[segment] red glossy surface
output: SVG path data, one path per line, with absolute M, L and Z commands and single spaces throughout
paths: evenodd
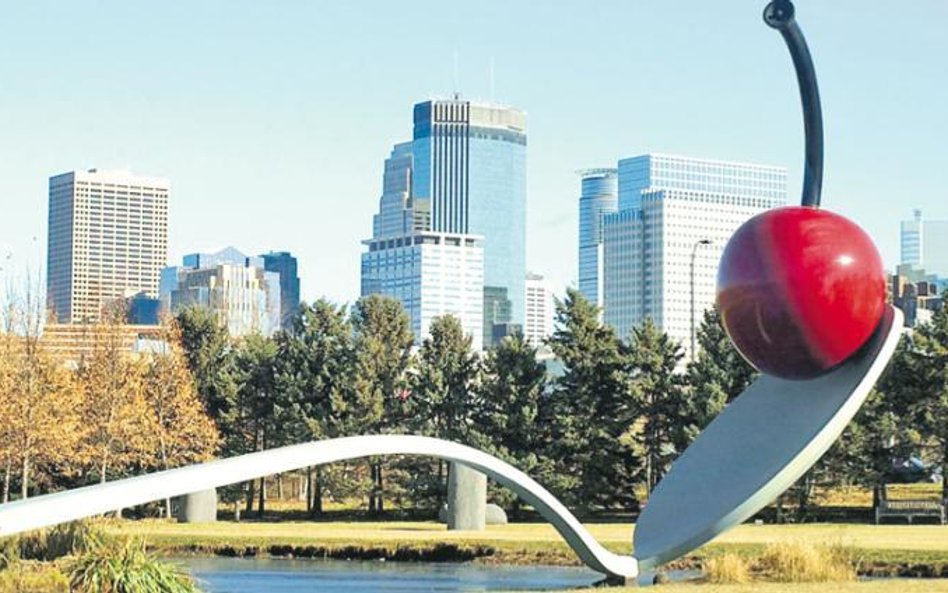
M 783 378 L 802 379 L 815 377 L 842 363 L 865 344 L 880 322 L 885 307 L 885 277 L 881 258 L 869 236 L 856 224 L 841 216 L 821 209 L 806 207 L 789 207 L 765 212 L 753 218 L 740 227 L 726 247 L 719 270 L 717 298 L 726 331 L 742 355 L 760 371 Z

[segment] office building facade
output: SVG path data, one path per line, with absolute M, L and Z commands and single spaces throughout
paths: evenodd
M 188 306 L 202 307 L 214 312 L 227 329 L 231 336 L 238 337 L 256 333 L 266 336 L 272 336 L 281 326 L 281 300 L 280 277 L 278 273 L 266 271 L 262 257 L 249 257 L 231 247 L 215 253 L 195 253 L 184 257 L 182 266 L 167 267 L 161 273 L 161 299 L 164 306 L 173 314 Z
M 649 317 L 683 347 L 687 359 L 692 356 L 690 345 L 693 315 L 696 330 L 705 310 L 714 304 L 718 264 L 728 241 L 737 228 L 755 214 L 786 204 L 786 170 L 777 167 L 648 154 L 619 161 L 618 171 L 619 211 L 604 216 L 603 233 L 603 295 L 604 321 L 613 326 L 623 340 L 628 338 L 632 329 Z
M 618 211 L 618 170 L 613 168 L 597 168 L 580 171 L 581 181 L 581 194 L 579 202 L 579 222 L 578 289 L 586 299 L 600 307 L 602 306 L 603 222 L 605 216 Z
M 544 277 L 538 274 L 528 273 L 526 277 L 526 294 L 525 298 L 526 314 L 523 333 L 526 340 L 536 347 L 543 346 L 545 341 L 553 334 L 554 317 L 553 295 Z
M 524 113 L 513 109 L 455 99 L 427 101 L 414 106 L 413 140 L 395 145 L 385 163 L 378 213 L 373 218 L 373 235 L 362 258 L 362 295 L 381 293 L 398 297 L 411 315 L 418 340 L 426 336 L 430 318 L 448 312 L 459 316 L 466 330 L 471 330 L 474 317 L 481 326 L 471 336 L 478 349 L 495 341 L 495 334 L 522 327 L 525 291 L 525 173 L 526 141 Z M 471 290 L 478 290 L 476 313 L 471 308 Z M 458 274 L 446 273 L 449 265 L 458 265 Z M 455 286 L 441 286 L 439 282 L 453 282 Z
M 280 287 L 280 324 L 283 329 L 289 330 L 300 305 L 300 281 L 298 273 L 298 260 L 288 252 L 270 252 L 260 256 L 265 271 L 278 274 Z
M 429 230 L 442 233 L 456 233 L 482 236 L 484 253 L 484 290 L 490 292 L 484 300 L 493 299 L 500 291 L 493 289 L 506 289 L 510 313 L 510 319 L 492 319 L 485 314 L 485 333 L 490 330 L 486 324 L 522 324 L 524 319 L 526 228 L 526 117 L 522 111 L 502 106 L 453 99 L 427 101 L 414 106 L 412 197 L 416 208 L 427 208 L 430 218 Z
M 364 242 L 368 249 L 362 254 L 361 295 L 381 294 L 398 299 L 409 315 L 417 344 L 429 335 L 431 323 L 437 317 L 450 314 L 458 318 L 466 335 L 471 337 L 473 349 L 480 350 L 483 346 L 483 302 L 484 254 L 480 236 L 453 233 L 420 232 L 402 237 L 370 240 Z
M 57 322 L 62 324 L 94 322 L 100 319 L 102 308 L 108 304 L 140 292 L 157 297 L 160 272 L 167 262 L 169 181 L 163 179 L 136 175 L 126 171 L 110 171 L 91 169 L 87 171 L 73 171 L 49 178 L 49 220 L 47 262 L 47 300 Z
M 923 218 L 921 210 L 915 210 L 913 219 L 901 222 L 900 229 L 901 263 L 910 265 L 916 268 L 924 268 L 928 273 L 943 277 L 948 277 L 948 220 L 927 220 Z
M 931 321 L 935 313 L 944 306 L 943 292 L 948 289 L 948 281 L 910 264 L 902 264 L 896 267 L 896 272 L 889 276 L 888 295 L 894 305 L 903 311 L 904 317 L 904 325 L 911 328 Z

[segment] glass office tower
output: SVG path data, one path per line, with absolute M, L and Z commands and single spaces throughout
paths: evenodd
M 484 291 L 491 298 L 504 288 L 510 303 L 510 319 L 500 320 L 484 314 L 485 333 L 490 329 L 485 324 L 508 323 L 522 324 L 525 316 L 526 182 L 526 124 L 524 112 L 511 108 L 453 99 L 422 102 L 414 106 L 413 164 L 412 193 L 416 208 L 427 207 L 430 212 L 430 231 L 442 233 L 472 234 L 483 237 L 484 253 Z
M 579 254 L 578 289 L 590 302 L 602 307 L 602 263 L 603 239 L 602 228 L 604 216 L 618 210 L 618 183 L 617 168 L 597 168 L 580 171 L 582 188 L 579 206 Z
M 288 252 L 270 252 L 259 257 L 263 260 L 264 268 L 267 272 L 273 272 L 279 274 L 280 292 L 280 305 L 281 327 L 287 330 L 291 328 L 293 320 L 300 306 L 300 280 L 298 274 L 298 260 Z

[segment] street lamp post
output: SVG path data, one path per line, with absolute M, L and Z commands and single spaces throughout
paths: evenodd
M 693 361 L 696 355 L 696 346 L 695 305 L 695 261 L 698 248 L 703 245 L 709 245 L 713 242 L 710 239 L 704 238 L 695 242 L 692 247 L 690 261 L 690 356 Z

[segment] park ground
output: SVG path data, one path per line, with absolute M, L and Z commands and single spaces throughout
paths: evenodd
M 351 558 L 384 558 L 396 560 L 456 560 L 503 564 L 574 565 L 579 561 L 551 526 L 541 523 L 519 523 L 502 526 L 490 526 L 485 532 L 448 532 L 443 525 L 433 522 L 221 522 L 213 524 L 180 524 L 160 521 L 110 522 L 106 528 L 117 535 L 143 537 L 151 547 L 168 554 L 220 554 L 234 556 L 275 556 Z M 839 545 L 850 549 L 862 572 L 880 576 L 948 576 L 948 527 L 937 525 L 889 525 L 837 524 L 765 525 L 746 524 L 735 528 L 681 561 L 676 567 L 691 568 L 700 566 L 702 559 L 728 552 L 749 556 L 761 553 L 770 543 L 787 542 L 809 545 Z M 631 553 L 633 526 L 628 524 L 587 524 L 592 534 L 609 549 L 621 553 Z M 928 580 L 930 586 L 943 586 L 948 593 L 948 582 Z
M 579 565 L 578 559 L 552 527 L 544 522 L 513 523 L 503 526 L 490 526 L 483 532 L 450 532 L 443 525 L 432 521 L 298 520 L 303 510 L 277 503 L 266 520 L 222 521 L 212 524 L 181 524 L 159 520 L 111 521 L 104 526 L 115 535 L 145 538 L 150 547 L 169 555 L 287 556 L 321 558 L 384 558 L 394 560 L 448 561 L 530 565 Z M 769 545 L 777 543 L 842 546 L 849 550 L 861 574 L 882 577 L 876 580 L 845 583 L 753 583 L 745 585 L 721 585 L 686 583 L 665 585 L 660 589 L 669 593 L 741 593 L 753 591 L 764 593 L 814 592 L 867 593 L 895 591 L 899 593 L 948 592 L 948 526 L 891 524 L 879 526 L 855 522 L 851 523 L 746 524 L 731 530 L 669 568 L 699 568 L 704 559 L 732 552 L 750 559 L 762 553 Z M 587 522 L 587 528 L 604 546 L 618 553 L 631 553 L 634 525 L 630 522 Z M 863 490 L 835 490 L 821 495 L 819 503 L 841 509 L 864 509 L 871 506 L 871 494 Z M 936 495 L 936 487 L 929 484 L 893 488 L 895 497 L 930 497 Z M 890 579 L 886 576 L 939 577 Z

